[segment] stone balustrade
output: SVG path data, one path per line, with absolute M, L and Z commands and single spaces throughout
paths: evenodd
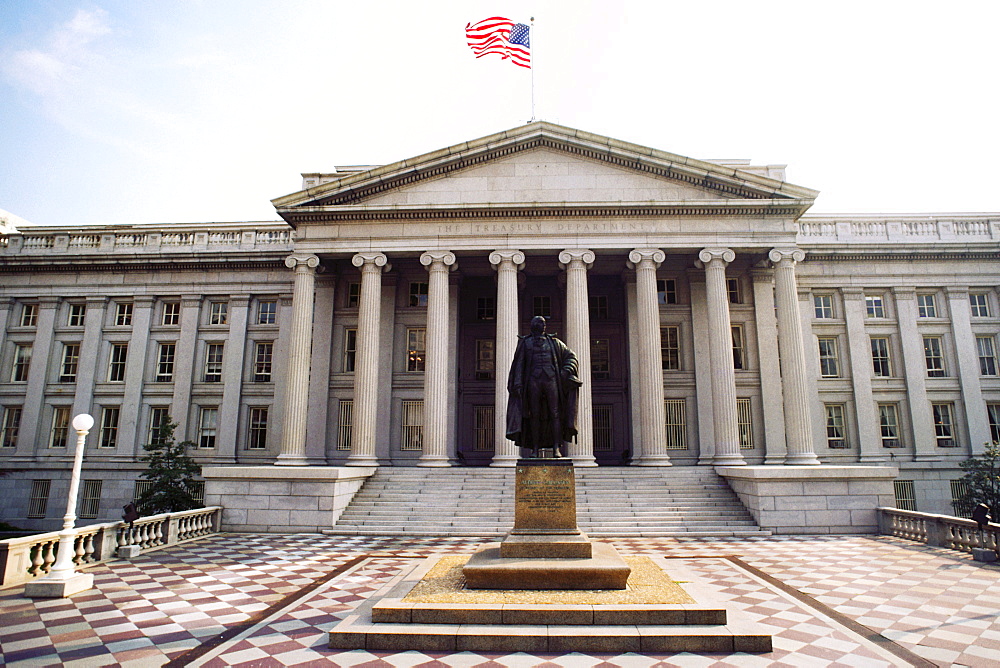
M 988 243 L 1000 240 L 1000 218 L 985 216 L 960 216 L 953 217 L 937 216 L 868 218 L 859 216 L 824 218 L 808 216 L 800 219 L 797 242 L 807 246 L 814 243 L 860 243 L 883 242 L 922 244 L 931 242 Z
M 73 563 L 79 567 L 102 562 L 115 558 L 120 547 L 138 546 L 142 550 L 177 544 L 219 531 L 222 513 L 222 507 L 214 506 L 173 513 L 167 513 L 140 518 L 133 523 L 117 522 L 91 525 L 75 528 Z M 56 560 L 60 532 L 46 533 L 0 541 L 0 587 L 17 585 L 47 574 Z
M 201 228 L 164 231 L 169 228 L 153 227 L 143 230 L 131 230 L 127 232 L 112 228 L 75 229 L 26 227 L 19 232 L 0 236 L 0 255 L 25 255 L 65 253 L 102 255 L 111 253 L 148 254 L 162 253 L 255 250 L 291 251 L 294 241 L 294 231 L 278 223 L 249 227 L 230 228 L 218 231 Z
M 879 533 L 924 543 L 933 546 L 944 547 L 965 552 L 972 552 L 973 548 L 985 548 L 1000 552 L 1000 524 L 991 523 L 981 531 L 975 521 L 963 518 L 882 507 L 878 509 Z

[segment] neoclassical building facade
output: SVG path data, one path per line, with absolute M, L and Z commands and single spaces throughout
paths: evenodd
M 541 121 L 390 165 L 303 175 L 303 190 L 272 201 L 283 222 L 89 228 L 10 226 L 0 236 L 0 457 L 5 521 L 43 529 L 58 524 L 60 491 L 68 485 L 72 415 L 87 411 L 97 419 L 85 456 L 82 517 L 113 518 L 134 494 L 143 446 L 169 416 L 204 466 L 370 467 L 512 466 L 519 453 L 504 436 L 507 372 L 518 337 L 536 314 L 578 354 L 583 375 L 577 439 L 568 449 L 577 466 L 766 466 L 891 465 L 899 468 L 896 490 L 901 507 L 949 513 L 960 462 L 1000 437 L 1000 381 L 997 357 L 1000 327 L 1000 214 L 821 216 L 807 214 L 818 192 L 785 182 L 783 166 L 696 160 Z

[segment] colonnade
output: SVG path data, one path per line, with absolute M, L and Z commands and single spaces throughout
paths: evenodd
M 638 380 L 633 399 L 639 406 L 637 465 L 669 466 L 664 410 L 664 397 L 656 271 L 665 258 L 663 249 L 638 247 L 627 255 L 636 278 Z M 797 248 L 775 248 L 767 255 L 774 265 L 774 285 L 786 447 L 785 464 L 820 464 L 812 445 L 806 363 L 794 265 L 805 257 Z M 726 248 L 706 248 L 699 252 L 697 264 L 704 269 L 711 373 L 711 403 L 715 465 L 745 465 L 740 449 L 726 267 L 736 259 L 734 250 Z M 449 251 L 428 251 L 419 258 L 428 271 L 423 447 L 418 466 L 450 466 L 448 415 L 454 414 L 448 377 L 449 299 L 449 272 L 457 268 L 455 254 Z M 375 447 L 380 385 L 378 369 L 382 274 L 392 268 L 385 253 L 365 252 L 351 257 L 361 276 L 357 331 L 351 448 L 347 466 L 377 466 Z M 315 269 L 320 265 L 318 256 L 297 254 L 288 257 L 285 264 L 295 271 L 287 391 L 284 407 L 284 428 L 278 464 L 304 465 Z M 558 261 L 566 273 L 566 344 L 577 353 L 582 384 L 578 407 L 578 436 L 567 452 L 577 466 L 595 466 L 592 415 L 588 273 L 596 257 L 592 250 L 573 248 L 559 252 Z M 493 466 L 513 466 L 518 458 L 517 446 L 506 438 L 506 381 L 517 341 L 518 321 L 517 274 L 525 265 L 525 253 L 516 249 L 499 249 L 488 256 L 497 274 L 495 440 Z

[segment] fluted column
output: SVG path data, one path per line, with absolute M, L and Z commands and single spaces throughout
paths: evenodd
M 784 411 L 786 423 L 786 450 L 785 465 L 816 465 L 821 464 L 815 453 L 811 433 L 811 422 L 809 408 L 809 394 L 795 271 L 795 264 L 803 260 L 806 254 L 800 249 L 776 249 L 770 251 L 769 258 L 775 265 L 775 293 L 777 309 L 779 354 L 781 366 Z
M 636 273 L 637 330 L 639 365 L 638 371 L 639 389 L 641 449 L 642 455 L 637 464 L 645 466 L 671 466 L 666 444 L 663 375 L 661 358 L 660 324 L 656 280 L 656 270 L 665 259 L 665 253 L 659 249 L 635 249 L 630 252 L 629 261 Z
M 594 252 L 586 249 L 566 249 L 559 254 L 559 263 L 566 270 L 567 284 L 566 317 L 568 346 L 576 353 L 578 361 L 578 376 L 583 383 L 579 390 L 577 413 L 577 435 L 575 441 L 568 445 L 568 454 L 575 466 L 596 466 L 593 450 L 593 434 L 589 304 L 587 273 L 595 258 Z
M 311 331 L 313 312 L 315 272 L 320 260 L 316 255 L 295 255 L 287 256 L 285 260 L 286 267 L 294 270 L 292 317 L 289 345 L 286 389 L 283 416 L 281 451 L 276 460 L 277 465 L 306 465 L 305 446 L 311 346 Z
M 515 443 L 506 438 L 507 416 L 507 382 L 512 361 L 517 345 L 518 315 L 517 272 L 524 267 L 525 257 L 520 250 L 496 250 L 490 254 L 489 260 L 497 272 L 496 333 L 495 354 L 495 448 L 491 466 L 500 467 L 510 467 L 515 466 L 519 454 Z
M 432 467 L 446 467 L 450 465 L 447 451 L 449 406 L 448 346 L 450 329 L 449 306 L 449 272 L 455 268 L 455 255 L 448 251 L 434 251 L 421 254 L 420 261 L 429 271 L 426 330 L 426 355 L 424 377 L 424 406 L 423 451 L 417 466 Z
M 361 290 L 359 302 L 351 453 L 345 463 L 349 466 L 378 466 L 375 454 L 375 444 L 379 390 L 378 380 L 381 295 L 381 273 L 389 269 L 387 258 L 383 253 L 359 253 L 352 258 L 352 263 L 361 269 Z
M 707 311 L 709 331 L 708 335 L 712 373 L 711 382 L 713 402 L 713 424 L 715 439 L 715 453 L 713 465 L 746 465 L 740 450 L 738 430 L 734 364 L 732 353 L 732 337 L 725 269 L 735 258 L 735 253 L 729 248 L 707 248 L 698 253 L 705 270 Z

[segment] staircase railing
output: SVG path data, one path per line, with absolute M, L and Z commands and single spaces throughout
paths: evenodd
M 1000 553 L 1000 525 L 990 524 L 981 531 L 975 521 L 963 518 L 882 507 L 878 509 L 880 534 L 890 535 L 928 544 L 934 546 L 943 547 L 971 553 L 974 548 L 991 549 Z

